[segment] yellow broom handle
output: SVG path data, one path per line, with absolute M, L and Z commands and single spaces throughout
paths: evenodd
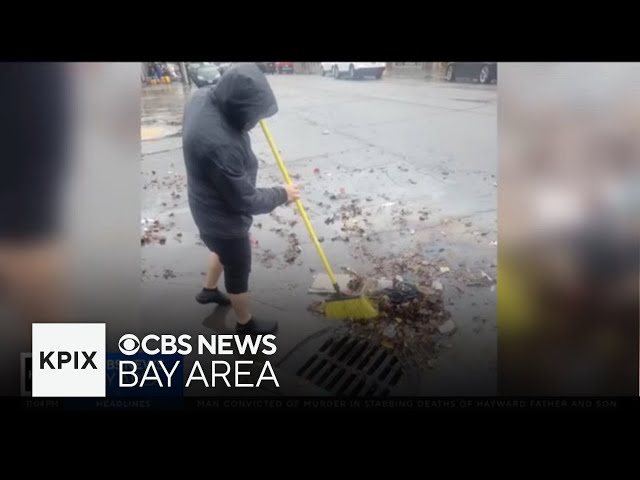
M 297 200 L 296 205 L 301 216 L 312 240 L 323 263 L 325 269 L 336 292 L 341 293 L 335 276 L 327 258 L 318 240 L 312 225 L 308 217 L 301 200 Z M 260 124 L 263 131 L 274 156 L 287 184 L 291 185 L 293 183 L 270 133 L 265 121 L 261 119 Z

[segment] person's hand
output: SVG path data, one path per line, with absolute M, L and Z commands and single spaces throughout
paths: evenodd
M 300 193 L 299 188 L 297 185 L 291 184 L 293 185 L 284 185 L 284 187 L 287 193 L 287 203 L 293 202 L 299 199 L 300 199 Z

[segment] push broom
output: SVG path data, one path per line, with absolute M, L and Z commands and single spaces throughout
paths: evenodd
M 324 267 L 335 291 L 335 294 L 324 302 L 324 313 L 326 317 L 337 319 L 368 319 L 375 318 L 378 314 L 377 308 L 369 299 L 362 295 L 348 295 L 342 292 L 330 264 L 318 239 L 301 200 L 297 200 L 296 205 L 311 238 L 322 261 Z M 265 121 L 261 120 L 260 125 L 265 135 L 267 141 L 287 184 L 292 184 L 291 179 L 267 126 Z

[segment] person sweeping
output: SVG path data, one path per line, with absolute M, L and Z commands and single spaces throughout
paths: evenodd
M 186 168 L 189 206 L 201 238 L 210 251 L 206 283 L 195 299 L 202 304 L 213 303 L 232 306 L 237 318 L 236 333 L 249 335 L 273 333 L 277 330 L 277 322 L 255 318 L 251 313 L 248 288 L 252 257 L 249 233 L 254 215 L 269 213 L 279 206 L 300 199 L 298 186 L 291 184 L 269 188 L 256 188 L 258 161 L 252 150 L 248 132 L 261 120 L 275 115 L 278 110 L 276 99 L 265 76 L 255 64 L 236 64 L 227 70 L 215 87 L 200 89 L 190 98 L 185 107 L 183 123 L 183 151 Z M 223 272 L 227 296 L 219 290 L 218 283 Z

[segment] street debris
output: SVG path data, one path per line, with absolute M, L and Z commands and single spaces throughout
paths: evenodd
M 324 314 L 324 310 L 323 305 L 324 307 L 324 302 L 320 301 L 314 301 L 309 304 L 308 309 L 310 312 L 322 315 Z
M 482 277 L 486 279 L 491 282 L 493 282 L 494 281 L 492 277 L 487 274 L 487 273 L 482 270 L 480 272 Z
M 175 278 L 177 277 L 173 271 L 174 270 L 166 269 L 165 269 L 162 276 L 165 279 L 170 279 Z
M 299 241 L 295 233 L 290 233 L 288 237 L 288 247 L 284 254 L 284 258 L 285 262 L 289 264 L 293 264 L 296 260 L 302 251 Z
M 274 252 L 270 249 L 266 249 L 259 252 L 253 254 L 257 256 L 258 261 L 267 269 L 273 268 L 274 266 L 278 266 L 278 258 Z
M 442 274 L 450 272 L 450 267 L 446 266 L 441 266 L 439 269 L 440 273 L 442 273 Z
M 347 284 L 347 289 L 352 292 L 356 292 L 360 291 L 364 284 L 364 278 L 358 276 L 354 276 Z
M 175 226 L 175 222 L 171 222 L 167 224 L 163 224 L 158 220 L 143 219 L 141 223 L 148 226 L 143 227 L 141 237 L 141 246 L 156 244 L 165 245 L 167 238 L 162 234 L 168 232 Z
M 389 324 L 384 328 L 382 332 L 383 336 L 390 339 L 395 338 L 395 337 L 397 333 L 396 328 L 394 324 Z
M 376 257 L 365 251 L 365 255 L 374 265 L 372 271 L 360 277 L 352 271 L 352 278 L 348 285 L 349 289 L 354 288 L 368 297 L 378 306 L 379 316 L 372 320 L 364 322 L 352 322 L 349 326 L 352 335 L 368 339 L 379 343 L 391 350 L 397 355 L 418 363 L 426 363 L 437 355 L 436 341 L 441 333 L 440 328 L 449 335 L 455 331 L 448 322 L 450 314 L 445 308 L 442 283 L 434 279 L 438 274 L 439 268 L 423 258 L 421 253 Z

